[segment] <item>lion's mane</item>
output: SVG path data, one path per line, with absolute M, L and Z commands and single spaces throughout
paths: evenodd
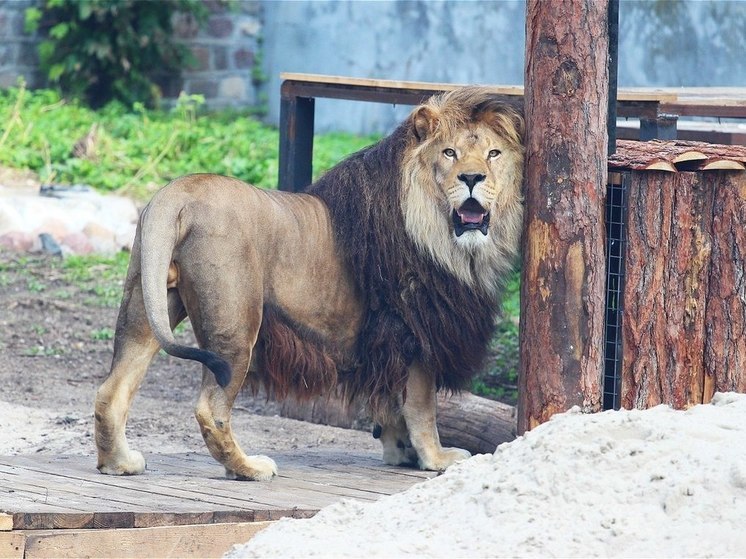
M 419 142 L 412 118 L 405 121 L 391 134 L 374 145 L 355 153 L 325 174 L 306 191 L 323 200 L 330 212 L 337 244 L 364 301 L 365 313 L 354 356 L 345 355 L 314 331 L 293 321 L 276 308 L 265 307 L 257 354 L 264 374 L 262 379 L 269 391 L 281 398 L 291 392 L 300 397 L 320 396 L 339 384 L 350 399 L 361 398 L 380 416 L 386 415 L 407 383 L 407 367 L 416 359 L 433 375 L 439 388 L 453 391 L 462 390 L 483 364 L 494 327 L 499 304 L 498 279 L 509 268 L 516 251 L 522 215 L 520 208 L 496 219 L 503 221 L 492 235 L 506 234 L 512 239 L 497 239 L 481 260 L 486 259 L 488 273 L 479 273 L 480 262 L 468 260 L 467 271 L 457 269 L 462 247 L 457 247 L 447 227 L 432 242 L 450 246 L 457 258 L 438 258 L 438 252 L 421 239 L 414 241 L 410 222 L 408 232 L 403 206 L 419 202 L 416 195 L 409 201 L 405 192 L 417 193 L 422 186 L 416 181 L 435 180 L 431 172 L 413 160 Z M 440 111 L 439 131 L 444 133 L 479 119 L 506 119 L 489 124 L 507 134 L 521 153 L 519 131 L 520 116 L 482 89 L 455 90 L 428 103 Z M 442 214 L 432 213 L 435 219 L 443 220 Z

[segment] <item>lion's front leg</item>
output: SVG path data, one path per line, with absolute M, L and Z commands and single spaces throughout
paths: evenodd
M 419 467 L 425 470 L 442 471 L 457 462 L 468 458 L 472 455 L 466 450 L 455 448 L 445 448 L 441 446 L 436 423 L 436 388 L 434 379 L 423 370 L 420 364 L 416 363 L 409 368 L 409 374 L 406 387 L 406 398 L 402 406 L 402 415 L 406 424 L 411 444 L 417 454 Z

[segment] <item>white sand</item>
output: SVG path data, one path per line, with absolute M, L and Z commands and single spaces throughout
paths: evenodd
M 231 557 L 510 557 L 746 557 L 746 394 L 717 394 L 711 405 L 696 406 L 686 411 L 674 411 L 664 405 L 645 411 L 623 411 L 584 415 L 575 410 L 562 414 L 515 441 L 500 446 L 494 455 L 480 455 L 453 467 L 445 475 L 420 484 L 403 493 L 365 504 L 349 500 L 326 508 L 310 520 L 281 520 L 231 552 Z

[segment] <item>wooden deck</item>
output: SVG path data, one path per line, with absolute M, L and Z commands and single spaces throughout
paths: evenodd
M 291 455 L 274 455 L 281 474 L 269 482 L 241 482 L 224 479 L 222 467 L 207 454 L 148 455 L 148 469 L 144 475 L 125 477 L 106 476 L 97 473 L 93 456 L 20 455 L 0 457 L 0 557 L 105 556 L 115 557 L 158 556 L 220 556 L 233 544 L 246 541 L 269 522 L 284 517 L 304 518 L 312 516 L 321 508 L 349 497 L 369 502 L 403 490 L 436 474 L 429 472 L 384 466 L 378 454 L 346 454 L 326 452 L 299 453 Z

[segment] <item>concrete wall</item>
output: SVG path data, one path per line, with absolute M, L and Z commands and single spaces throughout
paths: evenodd
M 497 1 L 491 0 L 461 1 L 427 0 L 357 1 L 315 0 L 307 1 L 265 3 L 265 60 L 268 77 L 269 119 L 275 123 L 279 117 L 279 72 L 299 72 L 434 82 L 519 84 L 523 82 L 524 6 L 523 1 Z M 403 118 L 410 108 L 395 108 L 386 105 L 320 100 L 316 104 L 316 130 L 341 129 L 367 132 L 388 130 Z
M 38 69 L 38 56 L 36 50 L 37 43 L 35 38 L 24 33 L 24 15 L 25 9 L 34 4 L 34 0 L 18 0 L 14 1 L 0 0 L 0 88 L 15 86 L 19 77 L 23 76 L 30 87 L 40 87 L 44 83 L 41 74 Z
M 304 72 L 350 76 L 458 83 L 490 83 L 507 85 L 523 83 L 525 32 L 525 2 L 521 0 L 458 1 L 430 0 L 395 0 L 362 2 L 351 0 L 306 0 L 291 2 L 266 2 L 265 8 L 266 70 L 271 79 L 268 87 L 270 118 L 275 123 L 279 109 L 279 72 Z M 621 0 L 620 7 L 619 86 L 746 86 L 746 0 Z M 321 100 L 317 104 L 317 130 L 342 129 L 361 131 L 386 131 L 402 118 L 408 110 L 378 105 Z

